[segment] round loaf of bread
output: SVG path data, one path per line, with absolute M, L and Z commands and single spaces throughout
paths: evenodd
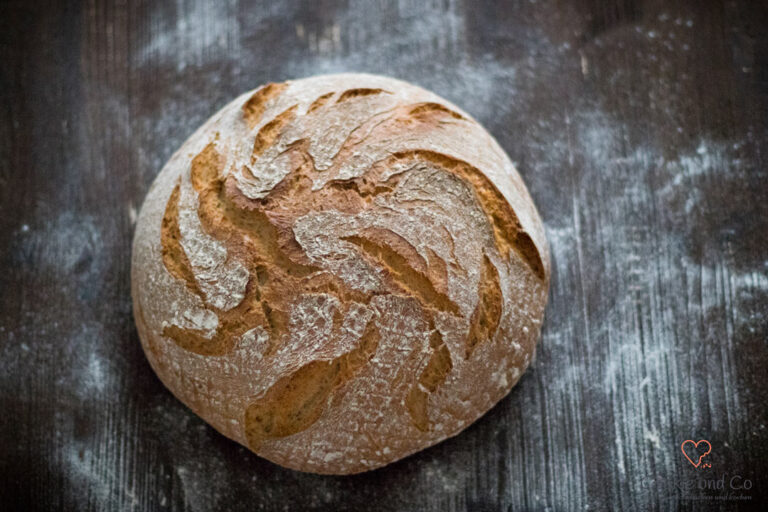
M 221 433 L 275 463 L 298 470 L 332 474 L 352 474 L 380 467 L 455 435 L 481 416 L 510 391 L 532 359 L 546 303 L 550 270 L 548 250 L 540 218 L 518 173 L 493 137 L 465 112 L 433 93 L 398 80 L 366 74 L 338 74 L 270 84 L 236 98 L 197 130 L 172 157 L 154 182 L 138 217 L 132 257 L 132 293 L 137 328 L 148 360 L 160 379 L 179 399 Z

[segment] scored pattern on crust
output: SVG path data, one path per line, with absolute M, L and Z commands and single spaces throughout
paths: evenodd
M 501 193 L 487 176 L 469 163 L 439 151 L 419 147 L 419 140 L 449 124 L 461 123 L 474 128 L 477 123 L 443 105 L 429 101 L 402 103 L 392 92 L 376 88 L 348 89 L 319 95 L 303 107 L 298 101 L 266 120 L 262 117 L 287 89 L 287 84 L 270 84 L 259 89 L 241 106 L 242 122 L 254 133 L 244 158 L 229 158 L 242 150 L 226 145 L 216 135 L 191 161 L 189 180 L 196 199 L 194 211 L 205 234 L 226 247 L 226 262 L 248 274 L 236 304 L 212 301 L 185 249 L 180 221 L 181 182 L 177 183 L 165 207 L 161 235 L 162 259 L 164 267 L 215 314 L 219 321 L 213 333 L 167 324 L 161 333 L 186 350 L 204 356 L 223 356 L 234 350 L 238 342 L 258 327 L 269 334 L 262 356 L 266 360 L 297 347 L 291 333 L 299 319 L 295 310 L 299 300 L 332 298 L 333 319 L 327 344 L 345 340 L 349 348 L 334 358 L 318 358 L 293 369 L 252 400 L 244 412 L 244 432 L 250 447 L 256 451 L 264 441 L 285 437 L 310 428 L 333 402 L 334 393 L 375 358 L 381 335 L 373 298 L 390 295 L 415 301 L 429 328 L 428 355 L 401 401 L 415 427 L 426 433 L 432 429 L 427 404 L 451 372 L 456 362 L 436 325 L 439 318 L 452 318 L 466 329 L 463 357 L 469 360 L 480 345 L 496 339 L 505 306 L 497 263 L 517 257 L 539 281 L 547 281 L 545 266 L 536 246 Z M 451 227 L 440 223 L 422 228 L 446 241 L 449 251 L 397 228 L 397 222 L 420 223 L 437 209 L 441 219 L 453 219 L 461 225 L 484 225 L 491 243 L 481 246 L 474 276 L 456 255 Z M 476 283 L 474 308 L 468 308 L 451 285 L 457 278 Z M 436 182 L 442 185 L 441 194 L 456 194 L 456 211 L 435 204 L 427 192 Z M 346 317 L 366 310 L 363 328 L 351 333 Z M 315 129 L 325 123 L 328 131 Z

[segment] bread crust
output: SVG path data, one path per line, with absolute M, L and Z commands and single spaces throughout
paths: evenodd
M 367 74 L 337 74 L 271 84 L 239 96 L 200 127 L 169 160 L 151 187 L 137 220 L 132 257 L 132 292 L 136 324 L 147 359 L 161 380 L 179 399 L 220 432 L 273 462 L 293 469 L 326 474 L 351 474 L 380 467 L 453 436 L 475 421 L 510 391 L 532 360 L 546 303 L 550 272 L 549 253 L 541 221 L 520 176 L 494 138 L 464 111 L 429 91 L 398 80 Z

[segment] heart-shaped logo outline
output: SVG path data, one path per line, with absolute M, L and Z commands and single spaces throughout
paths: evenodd
M 689 439 L 684 441 L 681 445 L 681 450 L 684 456 L 694 467 L 698 468 L 701 464 L 703 458 L 711 452 L 712 448 L 710 442 L 704 439 L 702 439 L 697 442 Z M 698 448 L 699 444 L 706 443 L 707 447 L 707 451 L 699 456 L 698 460 L 695 464 L 688 455 L 685 450 L 685 445 L 688 443 L 693 444 L 695 448 Z

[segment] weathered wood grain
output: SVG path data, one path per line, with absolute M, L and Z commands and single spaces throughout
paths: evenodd
M 454 2 L 124 2 L 95 0 L 83 3 L 11 1 L 0 6 L 0 501 L 7 510 L 643 510 L 758 509 L 768 497 L 768 382 L 768 164 L 768 10 L 759 2 L 568 1 Z M 266 82 L 337 71 L 366 71 L 391 75 L 427 87 L 465 108 L 492 132 L 517 164 L 547 225 L 555 273 L 537 362 L 505 400 L 460 436 L 377 472 L 344 478 L 301 474 L 276 467 L 220 436 L 174 399 L 154 376 L 141 351 L 130 310 L 129 263 L 133 220 L 151 181 L 175 149 L 203 121 L 236 94 Z M 699 490 L 697 477 L 716 481 L 724 475 L 726 488 L 735 474 L 752 481 L 752 489 L 730 491 L 744 500 L 690 499 L 724 496 L 729 490 Z M 694 469 L 679 452 L 682 440 L 709 439 L 711 469 Z

